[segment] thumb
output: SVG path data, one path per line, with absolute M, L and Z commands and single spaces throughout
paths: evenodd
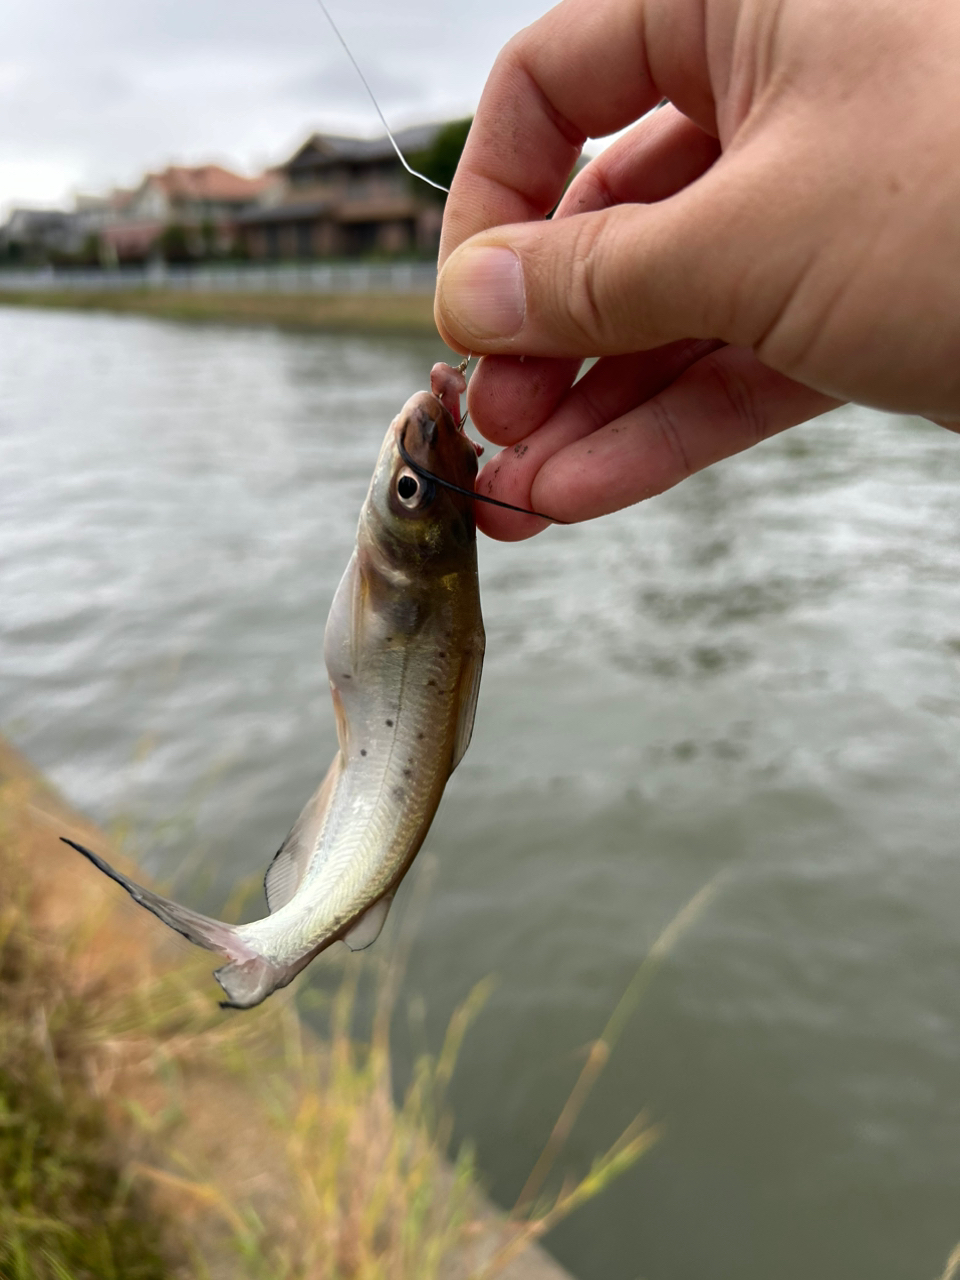
M 810 261 L 803 219 L 789 218 L 791 226 L 782 225 L 793 200 L 788 179 L 765 172 L 759 185 L 739 162 L 722 160 L 699 181 L 673 197 L 653 205 L 628 204 L 545 222 L 501 226 L 472 236 L 453 252 L 439 274 L 435 314 L 440 331 L 452 346 L 471 352 L 552 356 L 612 355 L 650 348 L 682 338 L 718 338 L 742 346 L 754 346 L 775 323 L 796 283 L 796 262 Z M 757 185 L 777 191 L 775 201 L 762 198 Z

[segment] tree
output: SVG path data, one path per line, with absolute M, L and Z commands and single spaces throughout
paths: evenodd
M 472 117 L 447 123 L 439 130 L 430 147 L 407 158 L 411 165 L 425 176 L 447 188 L 451 186 L 472 122 Z M 430 191 L 438 200 L 445 200 L 444 193 L 427 187 L 416 179 L 410 178 L 420 192 Z
M 181 224 L 172 223 L 164 228 L 158 240 L 160 255 L 167 263 L 183 263 L 191 260 L 192 256 L 186 230 Z
M 208 216 L 203 219 L 200 228 L 200 241 L 202 256 L 209 258 L 214 257 L 218 252 L 217 231 L 213 220 Z

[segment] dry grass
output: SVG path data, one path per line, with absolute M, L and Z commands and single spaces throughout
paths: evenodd
M 213 1258 L 228 1248 L 250 1275 L 275 1280 L 297 1277 L 432 1279 L 454 1254 L 475 1213 L 473 1171 L 466 1152 L 451 1172 L 440 1154 L 443 1091 L 458 1044 L 483 995 L 480 990 L 453 1021 L 443 1055 L 423 1061 L 402 1108 L 393 1106 L 385 1029 L 366 1042 L 356 1039 L 356 966 L 314 1012 L 324 1016 L 326 1035 L 319 1041 L 305 1032 L 292 997 L 286 994 L 243 1016 L 220 1013 L 210 996 L 208 967 L 190 965 L 135 990 L 112 1007 L 103 1040 L 123 1057 L 137 1043 L 143 1055 L 126 1069 L 163 1082 L 160 1096 L 134 1112 L 148 1148 L 133 1169 L 199 1227 L 193 1247 L 203 1253 L 203 1234 L 214 1239 Z M 215 1131 L 241 1106 L 255 1160 L 237 1163 Z
M 626 1020 L 669 947 L 705 906 L 714 889 L 703 892 L 669 926 L 640 969 L 595 1045 L 513 1215 L 494 1215 L 479 1195 L 468 1150 L 451 1167 L 443 1156 L 451 1136 L 444 1098 L 463 1040 L 489 990 L 482 982 L 453 1017 L 439 1055 L 421 1057 L 404 1101 L 393 1104 L 388 1033 L 406 946 L 402 937 L 389 959 L 348 956 L 332 993 L 305 986 L 324 1031 L 319 1039 L 305 1032 L 290 990 L 241 1016 L 220 1011 L 212 997 L 208 955 L 150 952 L 151 938 L 167 938 L 162 930 L 137 931 L 138 914 L 54 840 L 55 831 L 94 839 L 37 781 L 20 777 L 0 787 L 0 1177 L 0 1277 L 24 1280 L 178 1276 L 212 1280 L 487 1280 L 545 1274 L 543 1261 L 527 1270 L 530 1246 L 642 1156 L 657 1139 L 659 1130 L 640 1115 L 582 1179 L 559 1182 L 553 1171 L 587 1096 L 603 1070 Z M 364 1033 L 356 994 L 361 980 L 377 993 Z
M 960 1275 L 960 1244 L 958 1244 L 951 1253 L 948 1259 L 940 1280 L 956 1280 Z
M 155 289 L 115 291 L 97 290 L 0 291 L 0 305 L 128 313 L 181 320 L 212 321 L 240 324 L 269 324 L 287 328 L 332 331 L 436 335 L 432 297 L 418 294 L 404 295 L 307 295 L 259 293 L 205 293 Z
M 392 980 L 383 981 L 373 1036 L 364 1044 L 353 1035 L 357 965 L 320 1010 L 328 1031 L 323 1043 L 305 1034 L 289 992 L 242 1016 L 221 1012 L 209 992 L 209 958 L 199 954 L 177 962 L 129 945 L 131 916 L 97 885 L 97 903 L 73 898 L 74 924 L 56 927 L 49 885 L 33 883 L 24 870 L 61 857 L 51 844 L 52 827 L 29 782 L 0 787 L 0 1232 L 0 1276 L 23 1280 L 160 1276 L 370 1278 L 430 1280 L 448 1260 L 477 1213 L 471 1166 L 466 1153 L 451 1172 L 440 1153 L 444 1090 L 463 1035 L 484 994 L 481 988 L 454 1018 L 441 1056 L 421 1061 L 404 1107 L 392 1106 L 387 1040 Z M 109 954 L 117 927 L 126 930 L 116 955 Z
M 88 1005 L 69 984 L 57 943 L 36 933 L 29 925 L 30 892 L 13 851 L 17 834 L 11 820 L 21 806 L 7 791 L 0 806 L 0 1069 L 0 1275 L 15 1280 L 61 1280 L 65 1277 L 152 1279 L 168 1275 L 161 1220 L 146 1210 L 146 1197 L 125 1174 L 102 1107 L 91 1090 L 89 1039 L 94 1030 Z

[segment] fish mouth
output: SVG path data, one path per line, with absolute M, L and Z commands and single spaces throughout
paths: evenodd
M 421 473 L 468 489 L 472 494 L 477 471 L 478 446 L 465 433 L 462 423 L 457 421 L 440 398 L 432 392 L 420 391 L 409 398 L 395 421 L 395 443 L 403 460 Z
M 478 457 L 483 449 L 465 434 L 462 423 L 456 422 L 441 398 L 434 393 L 423 391 L 411 397 L 393 423 L 394 445 L 402 461 L 420 476 L 471 499 L 561 525 L 568 523 L 551 515 L 515 505 L 476 491 L 476 478 L 478 471 Z
M 457 431 L 473 448 L 478 458 L 484 453 L 484 446 L 470 437 L 466 433 L 466 414 L 453 414 L 443 400 L 433 392 L 426 392 L 440 407 L 442 411 L 449 415 Z

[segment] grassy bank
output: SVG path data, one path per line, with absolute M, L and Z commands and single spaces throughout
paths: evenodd
M 157 1280 L 161 1277 L 255 1277 L 259 1280 L 466 1277 L 500 1248 L 502 1226 L 478 1200 L 467 1155 L 451 1168 L 441 1156 L 442 1093 L 477 1000 L 455 1017 L 441 1056 L 421 1061 L 406 1101 L 398 1110 L 391 1100 L 387 1034 L 392 981 L 382 983 L 378 1017 L 365 1044 L 354 1039 L 353 995 L 359 967 L 321 1011 L 328 1033 L 322 1045 L 304 1033 L 289 992 L 242 1017 L 220 1012 L 209 988 L 209 958 L 171 945 L 56 841 L 61 832 L 103 846 L 104 836 L 90 829 L 0 744 L 0 1276 L 7 1280 Z
M 0 926 L 0 1275 L 21 1280 L 34 1277 L 93 1276 L 162 1280 L 173 1259 L 171 1224 L 149 1208 L 144 1191 L 124 1175 L 123 1163 L 110 1132 L 103 1106 L 89 1088 L 90 1054 L 86 1043 L 92 1029 L 86 1006 L 64 984 L 62 971 L 48 941 L 37 936 L 27 923 L 28 898 L 17 887 L 5 845 L 0 877 L 5 905 Z
M 156 289 L 142 289 L 126 291 L 68 290 L 0 292 L 0 305 L 128 313 L 191 321 L 212 321 L 242 324 L 269 324 L 290 328 L 326 331 L 419 334 L 435 335 L 432 298 L 424 295 L 372 294 L 327 295 L 264 293 L 202 293 Z
M 656 1129 L 639 1117 L 578 1182 L 551 1173 L 573 1123 L 613 1047 L 635 983 L 594 1048 L 512 1218 L 493 1211 L 478 1191 L 468 1151 L 452 1167 L 443 1156 L 450 1139 L 443 1098 L 467 1029 L 486 996 L 482 983 L 454 1016 L 439 1055 L 420 1057 L 405 1099 L 396 1106 L 390 1089 L 389 1028 L 403 965 L 404 942 L 367 959 L 351 955 L 326 996 L 314 985 L 301 988 L 324 1032 L 320 1039 L 304 1031 L 291 988 L 243 1015 L 220 1011 L 213 993 L 210 959 L 144 919 L 141 911 L 57 839 L 62 834 L 104 850 L 107 838 L 78 816 L 0 738 L 0 1279 L 17 1280 L 394 1280 L 563 1280 L 565 1274 L 534 1243 L 637 1159 L 656 1140 Z M 356 990 L 362 981 L 376 994 L 371 1018 L 358 1020 Z

